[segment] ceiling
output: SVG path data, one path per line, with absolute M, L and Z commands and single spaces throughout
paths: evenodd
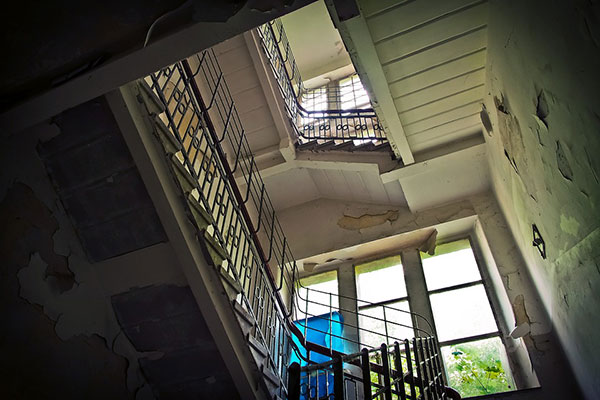
M 373 57 L 365 61 L 367 52 L 358 52 L 358 68 L 366 61 L 378 64 L 382 83 L 414 158 L 414 163 L 388 166 L 380 160 L 359 158 L 358 154 L 350 154 L 341 158 L 326 152 L 317 154 L 291 149 L 292 155 L 282 156 L 281 145 L 287 134 L 281 131 L 281 126 L 289 124 L 286 118 L 276 115 L 268 104 L 274 97 L 268 82 L 270 69 L 261 64 L 259 53 L 248 36 L 239 36 L 222 43 L 215 48 L 267 189 L 276 210 L 286 210 L 319 199 L 326 199 L 367 204 L 405 207 L 414 212 L 457 200 L 489 189 L 489 172 L 487 164 L 487 151 L 481 131 L 480 112 L 485 78 L 487 5 L 485 1 L 461 0 L 436 1 L 424 0 L 403 1 L 361 0 L 359 3 Z M 333 26 L 324 2 L 319 1 L 287 15 L 282 20 L 304 78 L 333 67 L 331 60 L 338 66 L 349 61 L 346 55 L 340 56 L 336 50 L 341 36 Z M 357 41 L 348 41 L 348 46 L 353 51 L 352 45 Z M 347 39 L 346 32 L 341 28 L 342 36 Z
M 261 173 L 272 202 L 277 211 L 293 207 L 319 198 L 369 204 L 400 206 L 406 206 L 406 202 L 401 188 L 397 181 L 383 183 L 377 168 L 370 165 L 348 165 L 344 168 L 337 168 L 327 163 L 297 161 L 286 164 L 282 167 L 276 167 L 264 170 Z
M 366 82 L 377 100 L 383 119 L 391 131 L 388 136 L 399 146 L 404 147 L 403 160 L 412 163 L 412 156 L 462 140 L 481 135 L 480 113 L 484 95 L 487 37 L 488 5 L 487 0 L 454 0 L 438 1 L 424 0 L 402 1 L 380 0 L 358 0 L 361 16 L 341 23 L 342 35 L 350 45 L 350 51 L 358 70 L 367 76 Z
M 286 33 L 303 80 L 308 80 L 346 66 L 350 65 L 351 61 L 338 32 L 335 28 L 323 0 L 321 0 L 302 8 L 281 18 Z

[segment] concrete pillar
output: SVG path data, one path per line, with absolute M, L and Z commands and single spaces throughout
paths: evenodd
M 357 295 L 355 277 L 354 266 L 350 261 L 341 265 L 338 269 L 338 283 L 340 298 L 340 309 L 345 311 L 341 311 L 345 323 L 344 330 L 344 336 L 351 340 L 358 341 L 358 324 L 356 299 Z M 354 353 L 360 350 L 358 345 L 351 342 L 346 342 L 347 347 L 345 351 Z
M 419 251 L 415 249 L 407 249 L 402 252 L 401 256 L 411 311 L 424 317 L 431 324 L 431 328 L 423 319 L 414 315 L 412 316 L 413 326 L 427 331 L 436 336 L 435 327 L 433 321 L 433 316 L 428 298 L 424 275 Z M 428 336 L 423 332 L 419 331 L 415 329 L 415 336 Z

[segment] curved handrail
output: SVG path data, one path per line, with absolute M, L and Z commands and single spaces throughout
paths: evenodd
M 297 136 L 308 140 L 320 139 L 349 140 L 369 140 L 386 141 L 387 139 L 382 127 L 372 106 L 364 108 L 341 109 L 339 103 L 328 104 L 327 109 L 321 110 L 307 110 L 299 99 L 312 91 L 307 90 L 302 79 L 290 45 L 281 21 L 277 19 L 261 26 L 256 29 L 264 52 L 268 60 L 283 98 L 288 115 Z

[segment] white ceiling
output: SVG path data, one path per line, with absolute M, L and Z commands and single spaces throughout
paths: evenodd
M 239 35 L 217 45 L 213 48 L 218 59 L 230 92 L 234 100 L 237 111 L 251 148 L 254 154 L 259 153 L 264 150 L 279 146 L 280 134 L 277 129 L 258 76 L 243 35 Z M 217 125 L 221 118 L 213 118 L 213 122 Z
M 488 5 L 486 0 L 416 0 L 412 1 L 358 0 L 359 5 L 388 88 L 410 150 L 413 154 L 425 151 L 480 134 L 481 130 L 479 115 L 484 93 L 487 35 Z M 361 64 L 370 65 L 374 60 L 360 60 L 362 52 L 357 54 Z
M 323 0 L 321 0 L 302 8 L 281 18 L 283 24 L 302 78 L 307 80 L 352 64 L 340 36 L 333 24 Z
M 293 207 L 320 198 L 370 204 L 401 206 L 407 206 L 401 187 L 397 181 L 383 183 L 376 165 L 349 164 L 336 168 L 334 163 L 323 163 L 311 161 L 293 161 L 262 170 L 263 180 L 276 210 L 281 210 Z

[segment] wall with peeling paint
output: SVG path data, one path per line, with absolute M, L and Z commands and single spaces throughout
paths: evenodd
M 441 232 L 444 239 L 469 235 L 474 239 L 475 250 L 485 270 L 484 279 L 489 287 L 494 288 L 492 300 L 499 315 L 499 324 L 508 351 L 511 356 L 511 366 L 519 387 L 532 389 L 524 392 L 493 396 L 498 399 L 504 398 L 543 399 L 553 396 L 576 397 L 578 389 L 570 369 L 566 367 L 567 362 L 560 343 L 552 327 L 552 323 L 530 275 L 527 264 L 493 193 L 488 192 L 438 207 L 416 213 L 400 208 L 392 212 L 388 206 L 381 206 L 325 200 L 319 200 L 281 212 L 280 218 L 296 259 L 308 257 L 310 261 L 324 258 L 314 255 L 318 252 L 328 253 L 327 257 L 338 257 L 334 250 L 349 249 L 363 243 L 373 241 L 373 248 L 384 247 L 383 240 L 390 236 L 436 227 Z M 345 265 L 338 260 L 306 271 L 309 275 Z M 518 325 L 526 324 L 527 334 L 521 339 L 511 339 L 508 334 Z M 406 248 L 419 247 L 418 243 L 405 242 Z
M 111 296 L 127 290 L 134 285 L 148 285 L 158 281 L 185 284 L 185 279 L 177 269 L 161 270 L 150 266 L 169 263 L 174 257 L 170 244 L 161 244 L 98 264 L 89 263 L 71 223 L 58 198 L 36 149 L 39 140 L 56 134 L 56 127 L 47 123 L 5 139 L 0 150 L 0 224 L 2 231 L 0 238 L 0 313 L 3 319 L 0 340 L 0 371 L 3 397 L 25 399 L 51 398 L 98 399 L 154 398 L 140 370 L 138 360 L 143 354 L 136 351 L 121 330 L 111 304 Z
M 597 311 L 600 307 L 600 166 L 600 80 L 597 75 L 600 68 L 600 4 L 594 1 L 550 2 L 536 1 L 492 1 L 490 13 L 487 82 L 485 106 L 491 122 L 491 129 L 487 134 L 493 183 L 498 201 L 527 264 L 529 272 L 550 318 L 549 324 L 545 329 L 554 330 L 560 339 L 587 398 L 600 398 L 600 347 L 597 343 L 597 333 L 600 327 Z M 532 224 L 536 224 L 546 243 L 547 259 L 543 259 L 532 245 Z
M 392 208 L 385 206 L 347 202 L 325 199 L 320 199 L 281 211 L 278 216 L 289 242 L 295 258 L 301 259 L 348 247 L 402 233 L 410 232 L 442 223 L 451 221 L 476 214 L 472 206 L 468 201 L 460 201 L 428 210 L 413 213 L 405 207 Z

